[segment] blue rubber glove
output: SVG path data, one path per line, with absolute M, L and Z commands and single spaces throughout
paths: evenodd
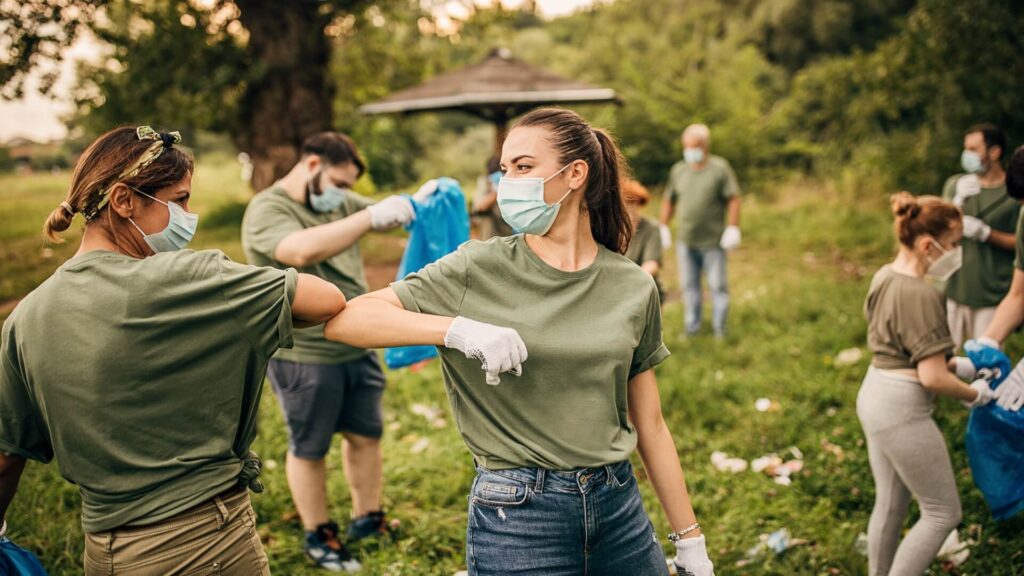
M 1010 375 L 1012 364 L 1008 356 L 1000 350 L 996 342 L 988 338 L 971 339 L 964 344 L 964 350 L 967 356 L 977 369 L 987 368 L 997 372 L 991 382 L 993 386 L 998 385 Z

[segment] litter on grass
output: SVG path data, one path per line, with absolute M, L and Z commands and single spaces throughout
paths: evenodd
M 741 458 L 730 457 L 724 452 L 716 451 L 711 454 L 711 463 L 718 471 L 738 473 L 746 470 L 748 465 L 747 461 Z
M 790 532 L 785 527 L 768 534 L 760 534 L 758 538 L 758 543 L 747 551 L 744 558 L 736 562 L 736 567 L 743 567 L 748 565 L 769 552 L 775 555 L 779 555 L 792 548 L 798 546 L 810 544 L 810 540 L 792 538 Z
M 859 348 L 849 348 L 841 351 L 835 356 L 833 363 L 836 366 L 850 366 L 859 363 L 863 357 L 863 351 Z

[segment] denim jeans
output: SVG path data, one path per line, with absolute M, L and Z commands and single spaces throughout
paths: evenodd
M 469 499 L 469 512 L 467 532 L 467 565 L 470 576 L 508 575 L 581 576 L 604 575 L 667 576 L 666 559 L 643 507 L 631 465 L 625 461 L 603 467 L 564 471 L 524 468 L 501 470 L 478 469 Z
M 694 248 L 677 242 L 677 258 L 684 299 L 684 319 L 686 333 L 692 335 L 699 331 L 702 320 L 702 306 L 701 273 L 706 270 L 708 286 L 712 297 L 713 328 L 716 335 L 724 335 L 729 304 L 729 298 L 727 282 L 726 253 L 720 247 Z

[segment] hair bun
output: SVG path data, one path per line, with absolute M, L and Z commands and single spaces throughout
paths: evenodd
M 160 132 L 158 135 L 163 144 L 164 148 L 171 148 L 175 142 L 175 136 L 168 132 Z
M 890 200 L 892 212 L 896 218 L 906 218 L 913 219 L 920 213 L 921 207 L 917 198 L 908 192 L 903 191 L 893 195 Z

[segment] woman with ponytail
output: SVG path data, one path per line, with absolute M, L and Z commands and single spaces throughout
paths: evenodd
M 13 499 L 26 459 L 48 462 L 56 456 L 62 476 L 79 487 L 85 536 L 85 575 L 270 574 L 267 559 L 257 535 L 248 490 L 261 491 L 259 459 L 248 449 L 255 437 L 256 415 L 268 359 L 280 347 L 291 347 L 293 323 L 312 325 L 325 321 L 345 306 L 339 289 L 316 277 L 285 270 L 238 265 L 217 250 L 193 251 L 184 249 L 195 233 L 198 217 L 189 210 L 193 161 L 178 145 L 181 136 L 141 126 L 115 129 L 99 137 L 79 156 L 67 196 L 46 220 L 44 234 L 55 241 L 79 213 L 86 220 L 78 252 L 20 302 L 3 325 L 0 356 L 0 520 Z M 17 518 L 11 517 L 12 533 L 17 531 Z
M 975 379 L 975 369 L 966 358 L 952 358 L 954 347 L 946 317 L 944 294 L 924 278 L 945 281 L 960 267 L 961 213 L 955 205 L 930 196 L 916 198 L 904 191 L 891 198 L 899 251 L 894 261 L 882 267 L 872 280 L 865 305 L 872 362 L 857 396 L 857 412 L 866 436 L 869 459 L 875 484 L 876 497 L 868 528 L 868 555 L 870 576 L 918 576 L 924 573 L 936 556 L 945 539 L 961 520 L 961 510 L 953 470 L 943 436 L 932 417 L 935 394 L 959 399 L 969 410 L 987 403 L 993 398 L 987 380 L 979 379 L 969 385 L 962 381 Z M 918 500 L 921 517 L 900 542 L 900 537 L 911 498 Z
M 653 368 L 670 354 L 662 342 L 659 295 L 652 277 L 622 255 L 631 239 L 630 221 L 619 189 L 623 161 L 611 137 L 568 110 L 540 109 L 526 114 L 511 130 L 503 146 L 498 201 L 502 216 L 518 235 L 465 244 L 458 251 L 385 289 L 355 299 L 325 327 L 326 336 L 361 348 L 429 344 L 439 346 L 447 390 L 458 427 L 477 464 L 477 474 L 471 490 L 467 534 L 467 564 L 471 575 L 616 575 L 651 576 L 668 574 L 664 554 L 643 507 L 629 457 L 637 449 L 671 526 L 679 574 L 710 576 L 714 573 L 687 491 L 673 439 L 664 421 Z

